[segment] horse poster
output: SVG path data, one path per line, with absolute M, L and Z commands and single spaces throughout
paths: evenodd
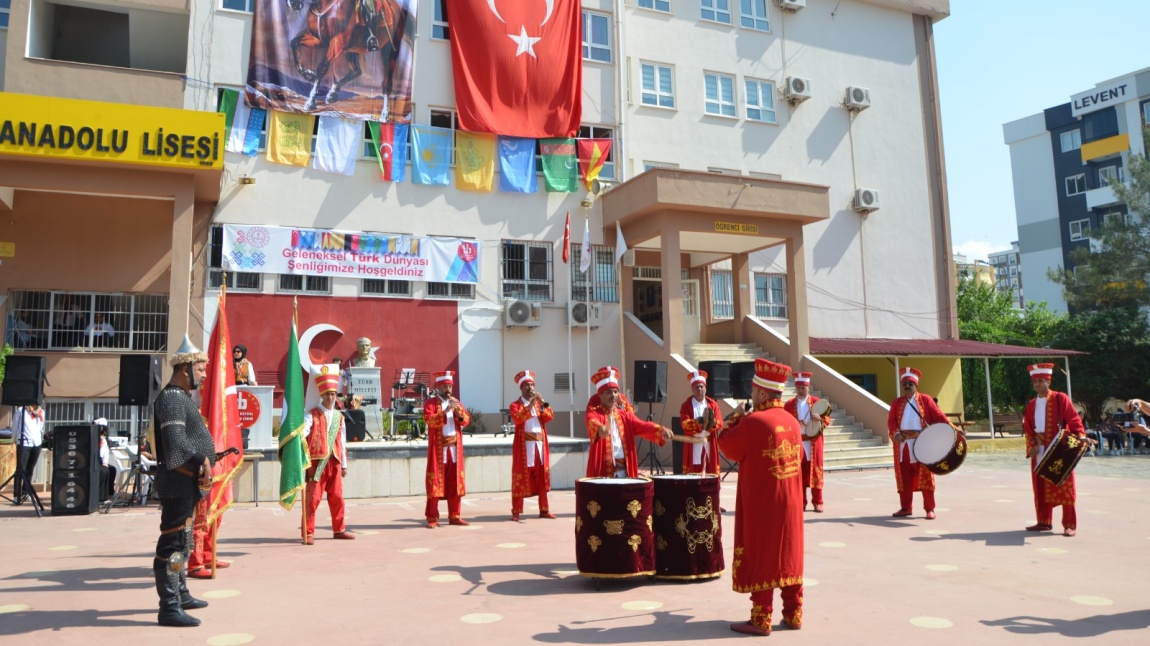
M 413 50 L 418 0 L 255 0 L 253 31 L 246 96 L 248 106 L 278 111 L 393 123 L 410 123 Z

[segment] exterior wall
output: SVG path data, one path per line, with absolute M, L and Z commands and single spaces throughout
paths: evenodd
M 919 386 L 919 391 L 937 397 L 940 408 L 945 412 L 957 412 L 963 410 L 961 371 L 961 361 L 955 358 L 899 357 L 899 368 L 910 366 L 922 371 L 923 376 Z M 834 357 L 819 357 L 822 362 L 841 374 L 875 374 L 877 379 L 877 398 L 888 403 L 902 395 L 891 357 L 854 358 Z

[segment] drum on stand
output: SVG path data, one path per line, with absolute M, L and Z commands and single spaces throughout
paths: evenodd
M 654 484 L 647 478 L 584 478 L 576 481 L 576 552 L 577 568 L 581 575 L 596 578 L 621 578 L 655 575 L 655 544 L 653 528 L 653 508 Z
M 1065 429 L 1060 429 L 1054 440 L 1039 460 L 1035 464 L 1034 473 L 1050 482 L 1055 486 L 1061 486 L 1067 480 L 1079 461 L 1090 447 L 1085 438 L 1072 433 L 1067 433 Z
M 656 578 L 690 580 L 720 577 L 725 568 L 722 541 L 719 477 L 714 475 L 666 475 L 652 477 L 654 484 L 654 529 Z
M 945 475 L 958 469 L 965 459 L 967 451 L 967 443 L 964 435 L 949 424 L 943 423 L 936 423 L 928 426 L 919 434 L 914 444 L 913 451 L 915 459 L 924 466 L 927 470 L 936 475 Z
M 803 433 L 804 439 L 814 439 L 823 434 L 825 427 L 822 422 L 821 418 L 831 412 L 831 405 L 828 400 L 822 399 L 811 406 L 810 412 L 810 419 L 807 423 Z

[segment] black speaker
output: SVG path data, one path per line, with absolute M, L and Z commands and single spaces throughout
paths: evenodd
M 664 401 L 667 395 L 668 368 L 666 362 L 660 361 L 647 361 L 637 360 L 634 364 L 635 369 L 634 376 L 634 396 L 635 402 L 644 403 L 660 403 Z
M 5 375 L 2 387 L 2 397 L 0 403 L 9 406 L 39 406 L 43 404 L 44 381 L 46 369 L 46 358 L 42 356 L 34 356 L 19 354 L 14 354 L 7 357 L 5 368 Z
M 705 361 L 699 363 L 698 369 L 707 372 L 707 394 L 713 398 L 728 398 L 733 396 L 730 381 L 732 363 L 728 361 Z
M 731 364 L 730 381 L 732 397 L 745 400 L 751 398 L 752 394 L 752 383 L 755 372 L 755 362 L 750 361 L 748 362 L 735 362 Z
M 125 354 L 120 356 L 120 363 L 118 404 L 122 406 L 141 406 L 150 405 L 162 388 L 162 369 L 162 355 L 133 354 Z
M 361 442 L 365 440 L 366 436 L 366 422 L 365 411 L 360 409 L 343 410 L 345 418 L 346 442 Z
M 683 474 L 683 449 L 678 446 L 673 446 L 672 452 L 673 474 Z M 672 417 L 671 431 L 677 435 L 682 435 L 681 417 Z
M 100 500 L 100 472 L 98 427 L 92 424 L 67 426 L 57 426 L 54 431 L 53 468 L 51 510 L 53 515 L 85 515 L 98 511 Z

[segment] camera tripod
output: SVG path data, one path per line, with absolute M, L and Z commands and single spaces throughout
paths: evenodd
M 30 480 L 24 473 L 25 465 L 22 456 L 25 452 L 30 453 L 32 449 L 36 449 L 40 447 L 25 447 L 27 436 L 25 425 L 25 407 L 21 406 L 13 410 L 18 412 L 18 418 L 20 430 L 16 438 L 16 458 L 15 471 L 0 487 L 1 492 L 9 483 L 13 483 L 13 494 L 11 498 L 1 493 L 1 497 L 15 505 L 21 505 L 25 499 L 30 501 L 38 518 L 43 516 L 43 505 Z
M 644 461 L 647 469 L 651 475 L 665 475 L 665 470 L 659 458 L 658 453 L 659 446 L 654 442 L 648 442 L 649 445 L 648 454 Z M 648 413 L 645 420 L 653 423 L 652 403 L 648 402 Z

